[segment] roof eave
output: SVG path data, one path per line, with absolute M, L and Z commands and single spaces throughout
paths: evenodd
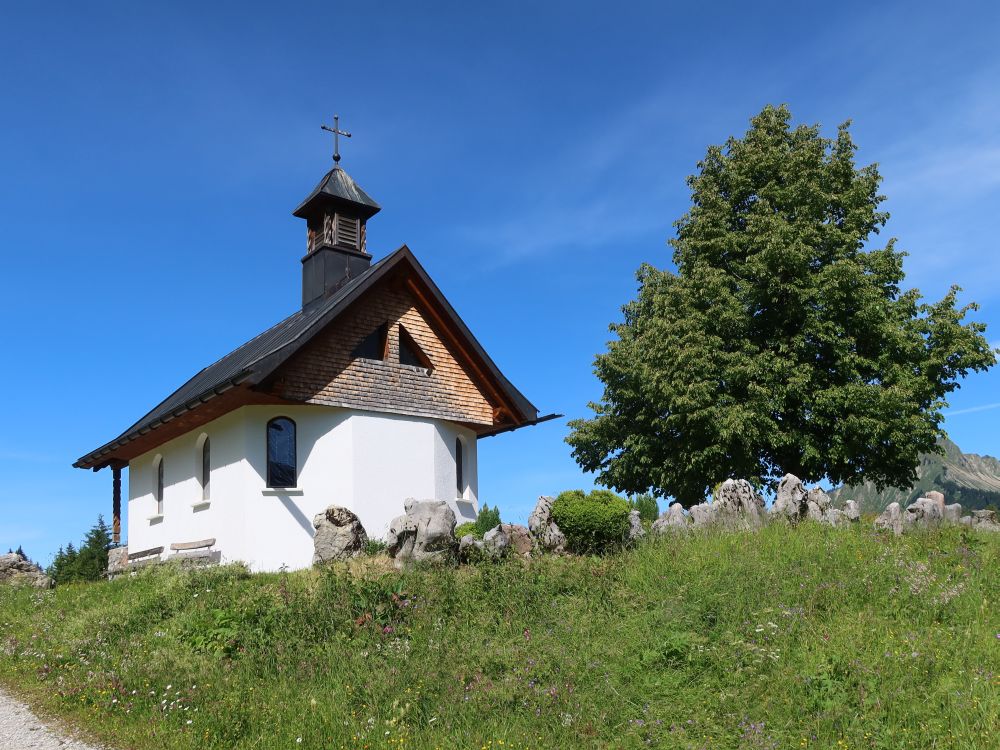
M 245 382 L 250 376 L 250 372 L 244 372 L 225 382 L 208 389 L 173 410 L 168 414 L 121 435 L 97 449 L 85 455 L 72 464 L 74 468 L 98 470 L 116 461 L 115 451 L 142 436 L 174 420 L 187 412 Z

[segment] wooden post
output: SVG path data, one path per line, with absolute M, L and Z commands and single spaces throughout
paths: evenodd
M 114 545 L 119 545 L 121 541 L 121 466 L 115 464 L 112 468 L 113 474 L 113 497 L 112 526 L 113 536 L 112 540 Z

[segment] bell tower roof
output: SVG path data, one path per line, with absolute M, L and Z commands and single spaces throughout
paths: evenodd
M 336 205 L 354 212 L 365 220 L 379 212 L 381 208 L 338 164 L 323 177 L 309 195 L 293 212 L 296 217 L 307 218 L 324 209 Z

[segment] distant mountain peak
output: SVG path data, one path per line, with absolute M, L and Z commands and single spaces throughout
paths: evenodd
M 1000 506 L 1000 460 L 991 456 L 965 453 L 949 438 L 945 437 L 938 442 L 944 450 L 944 454 L 922 454 L 917 471 L 918 479 L 915 485 L 908 489 L 889 488 L 880 492 L 869 482 L 853 487 L 843 486 L 831 491 L 831 496 L 839 505 L 851 499 L 857 501 L 865 512 L 879 512 L 892 502 L 898 502 L 904 507 L 928 491 L 937 490 L 944 494 L 948 503 L 958 502 L 967 508 L 984 508 L 992 505 Z

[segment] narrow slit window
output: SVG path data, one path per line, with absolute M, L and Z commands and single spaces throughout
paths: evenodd
M 267 486 L 273 488 L 296 488 L 297 476 L 296 437 L 296 425 L 292 420 L 286 417 L 276 417 L 267 423 Z
M 429 371 L 433 369 L 433 365 L 428 357 L 411 335 L 401 324 L 398 329 L 399 339 L 399 359 L 400 363 L 405 365 L 424 368 Z
M 461 438 L 456 438 L 455 449 L 456 471 L 456 481 L 457 497 L 464 497 L 465 488 L 464 477 L 464 447 Z
M 202 443 L 201 452 L 201 499 L 205 501 L 209 500 L 211 492 L 210 488 L 211 472 L 210 439 L 207 435 Z
M 156 511 L 158 515 L 162 515 L 164 508 L 163 500 L 164 484 L 164 469 L 162 456 L 157 456 L 154 460 L 154 481 L 153 492 L 156 503 Z

